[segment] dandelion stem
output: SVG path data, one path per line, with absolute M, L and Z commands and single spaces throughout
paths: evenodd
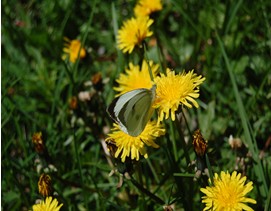
M 80 178 L 82 186 L 83 186 L 84 182 L 83 174 L 82 171 L 82 167 L 80 158 L 78 150 L 78 145 L 77 143 L 79 139 L 78 140 L 75 133 L 75 127 L 73 130 L 73 138 L 75 151 L 76 159 L 78 163 L 79 171 Z M 84 195 L 85 199 L 85 205 L 87 210 L 88 210 L 87 207 L 88 209 L 87 202 L 87 195 L 84 193 L 87 191 L 83 190 Z
M 178 159 L 178 152 L 176 144 L 175 129 L 174 131 L 173 123 L 171 120 L 169 124 L 170 126 L 170 134 L 172 135 L 171 139 L 172 139 L 173 148 L 173 152 L 175 161 L 179 160 Z
M 151 68 L 149 63 L 149 59 L 147 53 L 147 49 L 146 44 L 147 43 L 143 42 L 144 50 L 144 56 L 147 63 L 150 76 L 150 77 L 153 82 L 154 79 Z
M 193 135 L 191 131 L 186 117 L 183 111 L 183 109 L 181 109 L 181 112 L 185 122 L 187 128 L 190 136 L 193 140 Z
M 165 203 L 162 199 L 152 193 L 146 189 L 140 184 L 132 177 L 131 176 L 131 180 L 130 180 L 134 186 L 136 186 L 140 191 L 148 196 L 159 204 L 164 205 Z
M 206 163 L 209 173 L 210 178 L 213 185 L 213 174 L 209 159 L 208 155 L 207 154 L 206 152 L 205 157 Z
M 186 161 L 187 165 L 189 165 L 191 161 L 190 158 L 188 151 L 186 141 L 185 143 L 184 135 L 181 130 L 180 116 L 180 112 L 179 114 L 178 112 L 177 117 L 175 122 L 177 130 L 179 134 L 181 140 L 180 143 L 181 141 L 181 146 L 184 152 L 184 154 Z M 187 127 L 190 133 L 190 130 L 187 124 Z
M 270 210 L 271 198 L 271 183 L 269 189 L 269 190 L 266 203 L 264 211 L 266 211 Z
M 96 10 L 96 6 L 97 0 L 94 0 L 92 7 L 92 8 L 88 21 L 86 25 L 87 26 L 85 32 L 83 33 L 82 40 L 79 51 L 78 52 L 77 58 L 80 58 L 80 54 L 81 50 L 85 44 L 87 36 L 90 31 L 89 29 L 91 26 L 95 10 Z M 75 65 L 74 64 L 73 78 L 76 79 L 76 75 L 78 71 L 79 59 L 77 59 Z

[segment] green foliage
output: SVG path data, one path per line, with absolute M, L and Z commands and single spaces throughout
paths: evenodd
M 73 1 L 69 0 L 53 1 L 27 1 L 3 0 L 2 5 L 1 113 L 2 193 L 2 210 L 29 210 L 37 199 L 43 199 L 38 190 L 38 182 L 41 172 L 49 172 L 52 178 L 53 187 L 59 202 L 64 203 L 62 210 L 163 210 L 163 205 L 174 205 L 174 210 L 202 210 L 200 187 L 206 187 L 208 178 L 204 174 L 194 182 L 195 169 L 191 162 L 196 159 L 192 144 L 192 133 L 199 127 L 203 135 L 208 141 L 208 155 L 213 172 L 237 170 L 247 176 L 248 180 L 253 181 L 254 188 L 250 196 L 258 201 L 256 205 L 251 205 L 255 210 L 270 209 L 271 136 L 270 131 L 271 109 L 271 27 L 271 3 L 267 1 L 235 1 L 219 2 L 214 0 L 204 1 L 164 1 L 163 9 L 154 15 L 154 23 L 151 28 L 158 45 L 148 48 L 148 57 L 161 65 L 161 72 L 168 67 L 179 72 L 192 69 L 206 78 L 200 90 L 199 109 L 183 110 L 182 121 L 176 124 L 165 120 L 167 134 L 156 141 L 160 146 L 159 150 L 148 148 L 149 158 L 127 164 L 118 163 L 114 168 L 129 172 L 132 164 L 133 170 L 128 177 L 117 172 L 110 177 L 112 159 L 106 155 L 107 151 L 103 144 L 112 122 L 105 111 L 115 94 L 112 88 L 115 84 L 115 80 L 130 62 L 139 60 L 135 55 L 125 55 L 116 48 L 116 34 L 123 21 L 132 17 L 135 1 L 115 1 L 111 5 L 105 1 Z M 80 40 L 87 51 L 86 57 L 74 64 L 61 59 L 63 48 L 63 37 Z M 34 133 L 41 130 L 48 154 L 37 153 L 31 140 Z M 230 134 L 241 139 L 244 146 L 235 150 L 230 147 L 228 141 Z M 78 100 L 79 93 L 87 90 L 91 97 L 88 101 Z M 97 86 L 93 85 L 93 77 L 99 72 L 102 79 Z M 72 96 L 77 99 L 77 106 L 73 110 L 71 106 Z M 116 187 L 123 178 L 122 187 Z

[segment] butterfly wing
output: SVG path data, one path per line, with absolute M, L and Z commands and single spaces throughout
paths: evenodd
M 151 91 L 149 90 L 145 90 L 141 92 L 140 92 L 134 97 L 129 101 L 127 103 L 124 108 L 125 109 L 123 113 L 125 115 L 119 115 L 119 117 L 120 121 L 124 120 L 126 129 L 127 129 L 129 135 L 134 136 L 138 136 L 143 131 L 153 112 L 152 105 L 152 98 Z
M 114 121 L 119 124 L 120 122 L 119 118 L 118 117 L 119 115 L 123 115 L 124 110 L 125 106 L 125 104 L 127 104 L 132 97 L 136 96 L 137 93 L 141 91 L 141 89 L 137 89 L 137 90 L 130 91 L 114 99 L 108 107 L 107 110 L 107 112 Z
M 153 112 L 152 103 L 154 99 L 155 93 L 155 89 L 152 88 L 151 90 L 142 88 L 143 89 L 137 89 L 126 93 L 115 99 L 110 105 L 107 110 L 110 115 L 112 119 L 116 121 L 124 132 L 132 136 L 137 136 L 143 131 Z

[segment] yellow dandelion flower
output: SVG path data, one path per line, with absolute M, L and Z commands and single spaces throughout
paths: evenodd
M 174 71 L 169 71 L 171 70 L 167 68 L 166 75 L 162 74 L 160 77 L 156 77 L 154 80 L 157 86 L 156 91 L 156 97 L 155 101 L 153 105 L 154 108 L 158 108 L 158 122 L 162 121 L 164 118 L 164 115 L 167 120 L 170 114 L 173 122 L 175 119 L 175 113 L 178 109 L 179 105 L 184 105 L 190 108 L 192 107 L 191 103 L 196 107 L 198 107 L 198 103 L 193 99 L 199 97 L 199 85 L 206 79 L 201 76 L 197 76 L 197 74 L 193 73 L 193 70 L 187 73 L 177 74 L 176 76 Z
M 79 56 L 80 59 L 81 59 L 85 57 L 86 56 L 86 52 L 85 48 L 82 47 L 79 55 L 78 54 L 81 46 L 81 42 L 78 40 L 69 40 L 69 39 L 65 37 L 64 40 L 65 41 L 63 50 L 64 54 L 63 53 L 62 59 L 65 60 L 68 58 L 69 58 L 70 62 L 75 63 Z
M 145 157 L 143 158 L 148 158 L 148 155 L 146 151 L 145 145 L 150 146 L 154 148 L 158 148 L 159 146 L 154 142 L 155 138 L 156 138 L 165 134 L 165 130 L 162 126 L 161 124 L 158 124 L 154 121 L 149 121 L 144 130 L 139 136 L 135 137 L 129 135 L 123 132 L 117 124 L 114 124 L 114 126 L 111 130 L 111 133 L 107 136 L 110 136 L 105 141 L 109 141 L 113 139 L 117 148 L 116 152 L 114 153 L 115 157 L 116 158 L 120 157 L 122 162 L 125 162 L 126 157 L 130 157 L 132 160 L 137 159 L 135 160 L 139 160 L 141 154 Z
M 137 5 L 135 6 L 134 11 L 136 17 L 145 16 L 147 16 L 154 12 L 162 10 L 162 5 L 161 0 L 139 0 Z
M 123 26 L 121 28 L 118 32 L 117 40 L 118 46 L 119 49 L 126 53 L 126 52 L 131 53 L 136 45 L 140 47 L 142 42 L 146 37 L 149 37 L 154 33 L 148 29 L 153 22 L 153 20 L 148 17 L 140 17 L 138 18 L 132 18 L 124 22 Z
M 33 205 L 32 207 L 33 211 L 59 211 L 60 209 L 63 205 L 63 204 L 58 205 L 58 203 L 57 199 L 52 200 L 54 199 L 51 197 L 46 197 L 45 201 L 42 201 L 38 204 Z
M 40 177 L 39 179 L 38 186 L 39 192 L 43 197 L 48 196 L 52 194 L 52 186 L 51 177 L 48 175 L 43 173 Z
M 119 87 L 114 87 L 114 91 L 115 90 L 119 92 L 116 96 L 118 96 L 130 91 L 140 88 L 144 88 L 151 89 L 153 85 L 153 83 L 150 76 L 147 62 L 144 59 L 142 63 L 141 70 L 139 65 L 135 65 L 131 63 L 129 63 L 129 67 L 125 70 L 125 73 L 120 74 L 120 77 L 116 80 L 119 85 Z M 152 73 L 153 77 L 156 77 L 158 73 L 159 65 L 154 63 L 153 61 L 149 61 L 149 63 Z
M 248 182 L 245 186 L 246 177 L 241 177 L 240 172 L 238 175 L 236 171 L 234 171 L 231 176 L 228 172 L 221 171 L 220 176 L 216 173 L 214 177 L 214 181 L 213 186 L 202 188 L 201 187 L 200 191 L 207 195 L 202 197 L 202 202 L 206 204 L 205 210 L 224 211 L 239 211 L 243 210 L 248 211 L 254 210 L 244 203 L 249 203 L 256 204 L 256 201 L 254 199 L 245 197 L 247 193 L 249 193 L 253 188 L 253 182 Z

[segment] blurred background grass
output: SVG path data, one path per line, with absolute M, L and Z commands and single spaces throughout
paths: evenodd
M 112 168 L 108 163 L 101 143 L 112 123 L 105 111 L 106 107 L 114 97 L 113 87 L 114 81 L 133 57 L 121 54 L 116 47 L 116 28 L 122 26 L 122 21 L 131 18 L 136 1 L 74 1 L 70 0 L 50 1 L 28 1 L 2 0 L 2 52 L 1 67 L 2 71 L 1 90 L 1 132 L 2 206 L 2 210 L 28 210 L 40 196 L 38 192 L 37 184 L 40 174 L 37 169 L 47 169 L 51 164 L 58 170 L 51 174 L 53 186 L 65 210 L 162 210 L 162 206 L 149 198 L 146 194 L 140 192 L 133 182 L 126 180 L 121 188 L 116 187 L 119 181 L 119 173 L 108 176 Z M 214 172 L 238 169 L 254 182 L 253 198 L 257 200 L 256 210 L 262 210 L 266 204 L 267 192 L 259 190 L 263 182 L 257 175 L 252 157 L 260 155 L 265 183 L 270 187 L 271 159 L 270 155 L 271 91 L 271 33 L 270 29 L 271 17 L 271 1 L 232 1 L 222 2 L 213 0 L 205 1 L 173 1 L 164 1 L 163 10 L 154 16 L 155 22 L 151 28 L 158 45 L 149 48 L 148 54 L 151 59 L 158 63 L 178 71 L 195 69 L 198 74 L 202 74 L 207 79 L 202 86 L 199 99 L 200 109 L 191 109 L 186 113 L 190 129 L 200 128 L 209 145 L 210 159 Z M 207 185 L 206 178 L 193 182 L 193 168 L 187 166 L 184 157 L 185 152 L 178 142 L 178 160 L 174 160 L 168 138 L 161 138 L 156 142 L 161 146 L 159 150 L 150 149 L 149 159 L 141 161 L 135 172 L 135 177 L 150 191 L 160 196 L 167 205 L 174 201 L 177 210 L 198 210 L 203 208 L 200 198 L 199 188 Z M 62 61 L 63 37 L 81 40 L 87 51 L 87 56 L 75 64 Z M 49 155 L 39 155 L 35 150 L 31 140 L 33 133 L 41 131 Z M 249 145 L 240 113 L 246 112 L 245 120 L 249 127 L 249 133 L 253 142 L 259 148 L 259 155 L 248 156 Z M 228 142 L 229 135 L 240 138 L 246 146 L 239 150 L 232 150 Z M 244 107 L 241 112 L 228 70 L 232 72 L 237 83 L 238 93 Z M 86 85 L 97 73 L 101 74 L 102 82 L 98 86 Z M 91 101 L 78 101 L 78 93 L 87 90 L 91 96 Z M 184 127 L 182 136 L 171 131 L 170 135 L 177 140 L 188 135 L 188 130 Z M 245 163 L 242 170 L 236 162 L 237 158 L 243 158 Z M 190 142 L 188 146 L 191 160 L 196 159 Z M 75 96 L 78 104 L 75 109 L 71 107 L 71 98 Z M 187 176 L 173 177 L 173 173 L 187 173 Z M 175 186 L 183 186 L 183 191 L 178 191 Z

